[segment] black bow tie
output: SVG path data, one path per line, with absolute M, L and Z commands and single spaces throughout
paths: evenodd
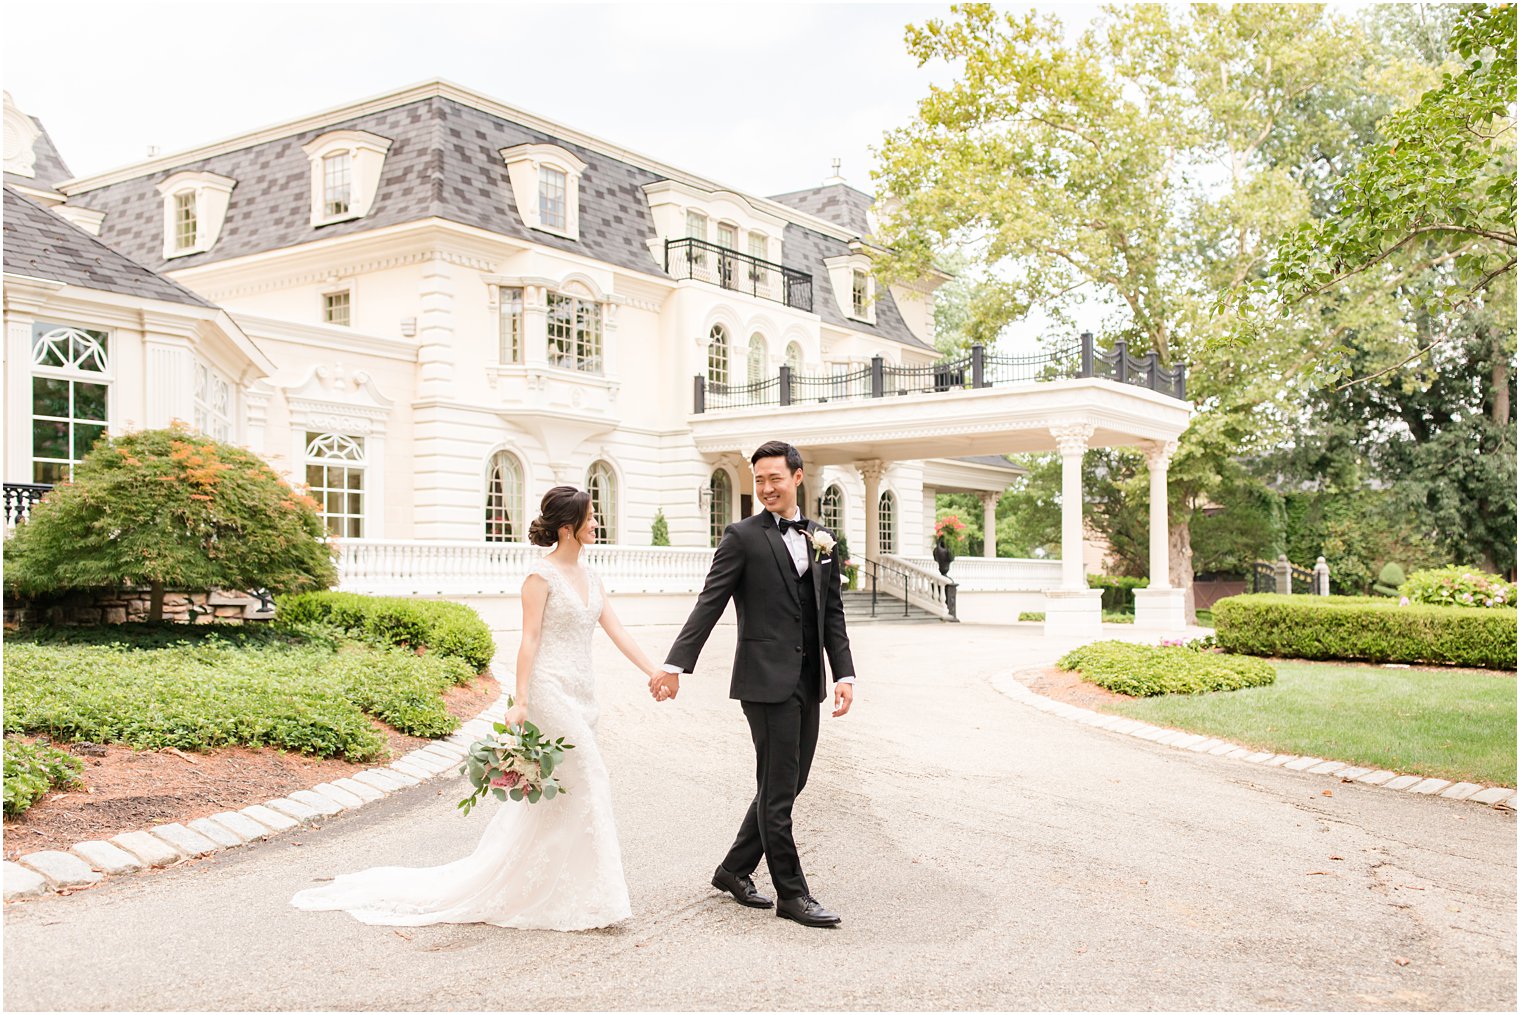
M 778 519 L 777 524 L 780 532 L 783 536 L 792 528 L 797 528 L 805 533 L 808 522 L 805 517 L 800 517 L 795 520 L 783 519 Z

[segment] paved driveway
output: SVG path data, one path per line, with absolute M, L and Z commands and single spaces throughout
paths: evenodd
M 845 917 L 838 931 L 811 930 L 735 905 L 706 887 L 748 798 L 752 763 L 745 721 L 725 695 L 733 628 L 720 628 L 676 702 L 655 706 L 638 676 L 599 635 L 602 741 L 611 768 L 635 919 L 619 929 L 568 935 L 461 925 L 399 930 L 364 926 L 341 913 L 296 913 L 285 900 L 315 879 L 375 864 L 443 862 L 468 852 L 485 818 L 456 816 L 457 782 L 424 786 L 325 825 L 176 869 L 114 880 L 74 897 L 31 900 L 6 908 L 5 1002 L 8 1009 L 919 1009 L 1515 1009 L 1516 907 L 1514 814 L 1200 756 L 1079 726 L 1013 702 L 990 687 L 989 676 L 1049 660 L 1056 650 L 1028 632 L 967 626 L 859 627 L 854 634 L 860 693 L 855 714 L 825 723 L 813 780 L 798 805 L 797 833 L 814 893 Z M 663 652 L 674 629 L 639 629 L 648 649 Z

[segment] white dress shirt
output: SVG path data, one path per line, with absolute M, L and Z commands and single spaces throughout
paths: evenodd
M 782 534 L 782 540 L 792 559 L 796 573 L 800 577 L 805 573 L 809 565 L 809 543 L 801 528 L 792 528 Z M 855 679 L 852 674 L 838 678 L 837 683 L 853 684 Z M 683 673 L 678 667 L 667 663 L 662 665 L 666 672 Z M 794 507 L 792 516 L 790 520 L 795 521 L 802 517 L 800 507 Z M 773 518 L 778 524 L 782 517 L 775 512 L 771 512 Z

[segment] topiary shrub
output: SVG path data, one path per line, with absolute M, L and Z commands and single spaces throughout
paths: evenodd
M 1516 668 L 1516 612 L 1513 608 L 1480 610 L 1409 603 L 1378 597 L 1329 597 L 1265 594 L 1228 597 L 1217 602 L 1213 609 L 1216 639 L 1223 649 L 1252 655 L 1307 659 L 1413 663 L 1441 663 L 1508 670 Z
M 1386 596 L 1400 596 L 1399 588 L 1406 580 L 1402 566 L 1390 561 L 1383 566 L 1373 587 L 1375 593 Z
M 147 586 L 151 596 L 149 620 L 162 619 L 164 590 L 257 589 L 291 592 L 330 587 L 338 578 L 315 501 L 295 491 L 257 455 L 177 426 L 167 429 L 142 431 L 99 441 L 75 468 L 74 481 L 57 486 L 38 503 L 4 547 L 6 586 L 22 596 L 48 595 L 68 591 Z
M 78 777 L 83 766 L 79 759 L 63 751 L 43 745 L 36 745 L 6 737 L 3 744 L 3 809 L 5 817 L 11 817 L 22 813 L 54 787 L 62 788 L 79 785 Z
M 668 523 L 661 509 L 657 509 L 652 525 L 651 538 L 651 546 L 670 546 L 669 530 Z
M 1080 671 L 1082 679 L 1114 692 L 1134 696 L 1154 696 L 1166 694 L 1198 694 L 1272 684 L 1276 676 L 1274 667 L 1262 660 L 1205 651 L 1181 645 L 1154 646 L 1117 641 L 1100 641 L 1074 649 L 1057 662 L 1059 669 Z
M 495 644 L 488 627 L 476 612 L 465 605 L 438 600 L 419 600 L 335 592 L 313 592 L 279 598 L 277 624 L 297 629 L 305 625 L 326 626 L 379 645 L 424 649 L 463 660 L 475 672 L 483 671 L 495 656 Z
M 1412 602 L 1470 608 L 1514 607 L 1516 603 L 1516 586 L 1506 581 L 1500 576 L 1469 568 L 1450 566 L 1445 568 L 1416 571 L 1400 584 L 1398 593 Z

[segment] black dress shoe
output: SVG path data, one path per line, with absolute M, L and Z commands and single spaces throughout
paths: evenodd
M 777 916 L 793 920 L 806 926 L 817 927 L 830 927 L 839 925 L 841 921 L 839 916 L 823 908 L 811 895 L 790 899 L 782 899 L 777 906 Z
M 715 872 L 711 882 L 714 887 L 730 893 L 736 901 L 745 906 L 753 908 L 771 908 L 774 904 L 772 900 L 757 891 L 751 877 L 741 877 L 728 871 L 720 865 Z

